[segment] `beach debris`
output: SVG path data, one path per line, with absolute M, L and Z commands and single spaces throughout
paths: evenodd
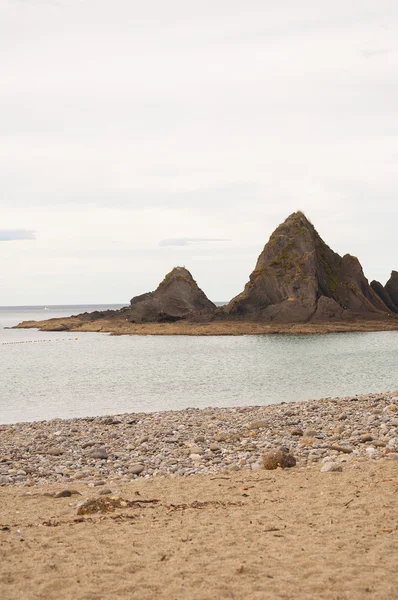
M 217 501 L 194 501 L 191 503 L 184 503 L 176 505 L 175 504 L 171 504 L 166 507 L 170 510 L 174 510 L 197 509 L 203 509 L 211 507 L 220 508 L 226 508 L 230 506 L 243 506 L 244 504 L 243 502 Z
M 108 513 L 113 512 L 118 508 L 131 508 L 146 504 L 156 504 L 160 502 L 160 499 L 155 499 L 145 500 L 143 499 L 130 501 L 120 497 L 101 497 L 94 499 L 89 499 L 78 506 L 77 514 L 82 515 L 98 513 Z
M 280 467 L 284 469 L 294 467 L 296 464 L 296 458 L 287 449 L 283 448 L 279 448 L 279 449 L 267 452 L 263 455 L 263 464 L 264 468 L 268 470 L 272 470 L 276 469 Z

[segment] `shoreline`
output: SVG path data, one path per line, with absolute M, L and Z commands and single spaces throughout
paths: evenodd
M 84 321 L 77 317 L 66 317 L 40 321 L 28 321 L 17 324 L 13 329 L 28 329 L 35 328 L 41 331 L 58 332 L 76 332 L 109 333 L 113 335 L 160 335 L 212 336 L 267 335 L 281 334 L 286 335 L 306 335 L 317 334 L 398 331 L 398 318 L 382 320 L 365 320 L 336 322 L 269 324 L 247 321 L 226 321 L 195 323 L 188 321 L 178 321 L 174 323 L 150 323 L 134 324 L 126 321 L 101 319 L 89 322 Z
M 296 458 L 298 466 L 303 467 L 332 460 L 338 463 L 352 463 L 383 458 L 398 459 L 398 391 L 392 392 L 263 405 L 223 408 L 209 407 L 204 409 L 190 408 L 180 410 L 26 422 L 0 425 L 0 485 L 32 487 L 51 482 L 70 483 L 81 479 L 88 485 L 99 481 L 124 481 L 161 476 L 187 476 L 245 469 L 260 470 L 264 453 L 282 446 L 288 448 Z

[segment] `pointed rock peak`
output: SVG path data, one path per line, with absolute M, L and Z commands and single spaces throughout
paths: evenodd
M 322 239 L 313 225 L 300 210 L 289 216 L 274 232 L 258 258 L 256 266 L 242 293 L 232 300 L 226 308 L 227 313 L 235 316 L 267 320 L 299 322 L 309 320 L 316 314 L 319 300 L 324 297 L 334 301 L 323 305 L 318 317 L 323 319 L 332 309 L 336 313 L 348 308 L 355 312 L 375 312 L 388 310 L 385 304 L 369 285 L 358 259 L 349 255 L 342 257 L 335 253 Z
M 296 211 L 288 216 L 276 229 L 274 232 L 274 235 L 278 230 L 287 228 L 288 227 L 312 227 L 312 225 L 305 215 L 302 211 Z
M 304 213 L 300 210 L 298 210 L 290 215 L 285 219 L 284 223 L 290 222 L 294 222 L 309 223 L 310 225 L 310 222 Z
M 165 277 L 154 292 L 150 292 L 136 297 L 131 300 L 130 307 L 130 320 L 134 322 L 142 322 L 149 321 L 156 322 L 177 320 L 188 316 L 197 311 L 206 311 L 212 313 L 216 307 L 207 297 L 199 287 L 189 271 L 184 267 L 174 267 Z
M 183 280 L 197 287 L 197 285 L 190 272 L 184 267 L 176 266 L 168 273 L 166 275 L 160 284 L 159 283 L 158 290 L 162 287 L 169 286 L 174 282 L 178 280 Z
M 302 240 L 307 245 L 310 243 L 314 243 L 316 239 L 323 244 L 324 243 L 315 228 L 311 222 L 302 211 L 298 211 L 293 213 L 283 222 L 276 228 L 272 234 L 268 243 L 275 242 L 278 238 L 280 239 L 279 244 L 283 244 L 283 240 L 288 241 L 292 244 L 296 240 Z M 264 250 L 268 247 L 266 246 Z

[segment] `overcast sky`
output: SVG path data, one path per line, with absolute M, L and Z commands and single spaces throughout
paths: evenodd
M 336 252 L 357 254 L 369 279 L 387 280 L 392 269 L 398 269 L 398 1 L 390 0 L 149 0 L 0 0 L 0 305 L 128 301 L 134 295 L 154 289 L 171 267 L 184 264 L 212 300 L 228 300 L 242 289 L 269 235 L 292 211 L 303 209 L 325 240 Z

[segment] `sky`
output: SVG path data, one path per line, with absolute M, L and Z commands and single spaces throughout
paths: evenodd
M 398 3 L 394 0 L 207 0 L 197 2 L 182 0 L 0 0 L 0 305 L 128 302 L 131 297 L 153 289 L 174 266 L 185 266 L 212 301 L 226 301 L 241 291 L 272 231 L 293 211 L 303 210 L 325 240 L 337 253 L 358 255 L 367 277 L 385 282 L 393 269 L 398 270 Z

